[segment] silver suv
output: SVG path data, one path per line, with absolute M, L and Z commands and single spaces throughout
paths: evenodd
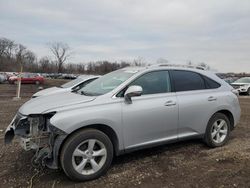
M 31 99 L 21 107 L 6 131 L 5 142 L 9 144 L 15 135 L 20 139 L 21 146 L 26 150 L 32 149 L 37 150 L 33 162 L 40 162 L 50 168 L 55 169 L 61 166 L 67 176 L 74 180 L 82 181 L 94 179 L 105 173 L 108 169 L 114 156 L 145 148 L 191 138 L 202 138 L 209 147 L 218 147 L 223 145 L 229 140 L 229 134 L 238 122 L 240 118 L 240 108 L 237 96 L 232 87 L 211 72 L 191 68 L 173 67 L 159 65 L 148 67 L 130 67 L 112 72 L 92 82 L 78 91 L 62 93 Z

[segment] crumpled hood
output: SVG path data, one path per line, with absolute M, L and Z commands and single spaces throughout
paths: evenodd
M 44 89 L 40 91 L 39 91 L 32 96 L 41 96 L 51 94 L 58 93 L 62 91 L 64 91 L 64 89 L 62 88 L 56 87 L 52 87 L 50 88 Z
M 28 101 L 23 105 L 21 107 L 19 110 L 20 113 L 24 115 L 35 114 L 41 114 L 41 113 L 53 111 L 53 109 L 58 109 L 56 108 L 64 107 L 76 104 L 84 103 L 89 102 L 95 99 L 95 97 L 93 96 L 86 96 L 70 92 L 66 92 L 62 93 L 54 94 L 51 95 L 43 96 L 36 98 L 34 98 Z

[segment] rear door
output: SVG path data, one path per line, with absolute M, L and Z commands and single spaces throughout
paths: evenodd
M 132 97 L 132 104 L 122 103 L 123 132 L 125 148 L 129 149 L 146 146 L 146 145 L 155 144 L 165 141 L 177 139 L 178 113 L 178 106 L 175 94 L 174 92 L 171 92 L 171 87 L 169 73 L 168 71 L 154 71 L 146 73 L 133 81 L 128 85 L 137 85 L 141 86 L 143 90 L 143 95 L 136 97 Z
M 171 74 L 173 81 L 179 106 L 179 118 L 178 137 L 180 138 L 190 136 L 194 136 L 199 135 L 205 133 L 206 128 L 208 121 L 212 115 L 212 114 L 216 112 L 217 107 L 219 104 L 219 94 L 216 89 L 221 86 L 214 81 L 198 73 L 190 71 L 180 70 L 172 70 Z

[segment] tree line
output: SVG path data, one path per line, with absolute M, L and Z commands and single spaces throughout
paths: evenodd
M 38 58 L 35 53 L 28 49 L 24 45 L 16 43 L 15 41 L 5 38 L 0 38 L 0 72 L 19 72 L 22 66 L 24 72 L 49 73 L 62 73 L 85 74 L 104 74 L 124 67 L 129 66 L 132 64 L 136 66 L 142 66 L 143 64 L 140 59 L 133 62 L 132 63 L 123 61 L 123 62 L 98 61 L 94 62 L 82 63 L 65 63 L 71 55 L 71 50 L 69 46 L 65 43 L 59 42 L 49 43 L 48 48 L 50 49 L 51 53 L 54 58 L 50 58 L 49 56 Z
M 97 74 L 101 75 L 121 68 L 133 65 L 134 66 L 142 66 L 146 65 L 144 59 L 140 57 L 131 62 L 122 61 L 122 62 L 99 61 L 84 63 L 66 63 L 69 59 L 72 54 L 70 47 L 66 43 L 58 42 L 49 43 L 48 48 L 50 51 L 53 58 L 46 56 L 38 58 L 35 53 L 28 49 L 24 45 L 16 43 L 15 41 L 5 38 L 0 38 L 0 72 L 19 72 L 22 66 L 23 72 L 48 73 L 62 73 L 85 74 Z M 189 60 L 186 65 L 197 65 L 206 69 L 211 69 L 206 63 L 202 63 L 194 64 Z M 163 64 L 168 64 L 169 62 L 167 59 L 159 58 L 156 63 Z

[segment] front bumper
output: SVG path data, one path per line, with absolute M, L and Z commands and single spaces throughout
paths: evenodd
M 42 164 L 54 169 L 58 168 L 58 160 L 57 162 L 60 147 L 65 137 L 66 139 L 66 135 L 67 134 L 50 124 L 48 120 L 44 126 L 46 128 L 40 127 L 34 127 L 32 123 L 27 116 L 18 113 L 13 119 L 7 128 L 5 132 L 5 144 L 10 144 L 15 137 L 22 148 L 27 151 L 32 150 L 36 150 L 36 153 L 34 159 L 36 163 L 42 162 Z
M 247 85 L 232 85 L 232 87 L 240 93 L 244 93 L 248 92 L 249 86 Z
M 5 132 L 5 138 L 4 136 L 5 144 L 7 144 L 11 143 L 15 136 L 16 135 L 20 135 L 21 137 L 22 133 L 24 133 L 28 134 L 27 133 L 25 130 L 25 129 L 27 130 L 28 128 L 28 124 L 24 123 L 27 121 L 27 116 L 23 116 L 22 114 L 18 113 L 14 116 L 14 118 L 13 119 L 7 128 Z M 19 126 L 18 130 L 17 127 L 17 126 Z M 24 135 L 26 134 L 22 134 Z
M 246 93 L 248 91 L 247 88 L 239 88 L 236 90 L 240 93 Z

